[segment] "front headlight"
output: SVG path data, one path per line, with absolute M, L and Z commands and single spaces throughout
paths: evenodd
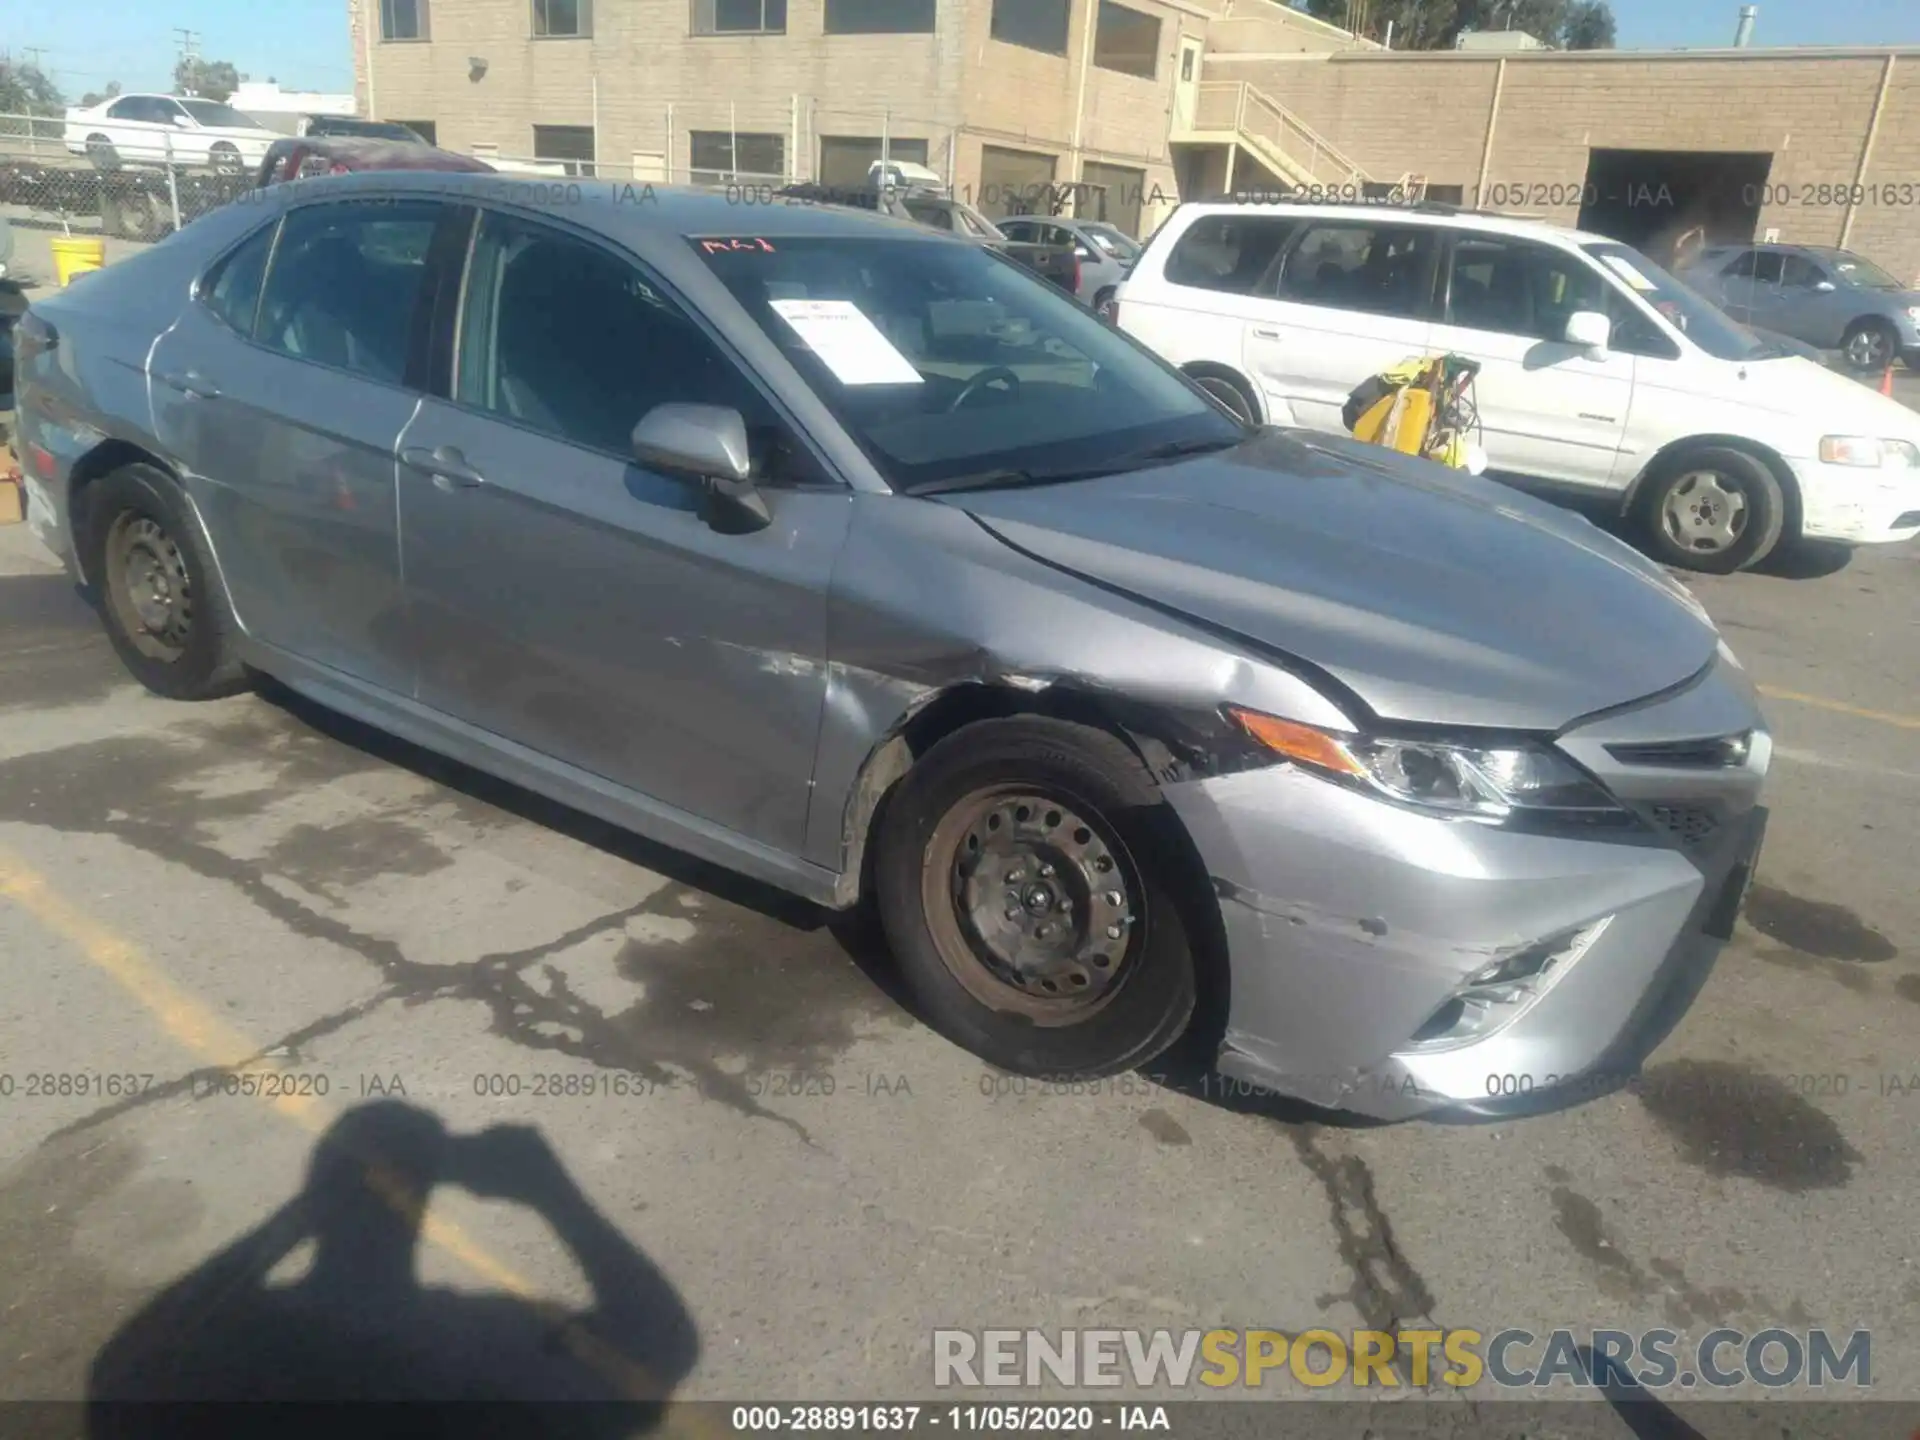
M 1865 468 L 1879 468 L 1885 466 L 1914 468 L 1920 466 L 1920 447 L 1906 440 L 1850 436 L 1827 436 L 1820 440 L 1819 457 L 1824 463 Z
M 1300 763 L 1324 775 L 1358 785 L 1399 803 L 1448 815 L 1499 821 L 1520 815 L 1623 816 L 1627 813 L 1598 783 L 1553 750 L 1539 745 L 1507 743 L 1487 746 L 1385 737 L 1338 736 L 1298 723 L 1230 706 L 1227 711 L 1246 733 L 1277 756 Z
M 1920 323 L 1920 307 L 1906 307 L 1906 313 L 1910 320 Z

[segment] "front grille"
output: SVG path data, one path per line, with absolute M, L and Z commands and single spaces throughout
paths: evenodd
M 1709 840 L 1719 829 L 1719 819 L 1713 811 L 1702 807 L 1655 804 L 1649 807 L 1647 813 L 1653 824 L 1670 838 L 1684 847 L 1697 846 Z

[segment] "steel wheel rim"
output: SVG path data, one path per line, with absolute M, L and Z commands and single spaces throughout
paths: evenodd
M 1855 366 L 1865 369 L 1883 368 L 1889 362 L 1893 346 L 1886 333 L 1876 328 L 1868 328 L 1855 333 L 1847 348 L 1847 357 Z
M 1746 495 L 1736 486 L 1729 486 L 1718 472 L 1702 470 L 1683 475 L 1668 492 L 1662 508 L 1663 527 L 1669 539 L 1681 548 L 1695 554 L 1720 554 L 1737 544 L 1746 529 L 1751 514 Z
M 181 548 L 158 522 L 144 515 L 126 511 L 115 520 L 107 545 L 105 578 L 109 601 L 123 632 L 143 656 L 168 663 L 178 660 L 191 640 L 194 596 Z
M 950 974 L 973 998 L 997 1012 L 1018 1014 L 1045 1028 L 1079 1023 L 1109 1005 L 1131 975 L 1144 933 L 1139 875 L 1123 845 L 1088 804 L 1029 785 L 1001 785 L 977 790 L 950 808 L 931 837 L 923 863 L 922 900 L 936 949 Z

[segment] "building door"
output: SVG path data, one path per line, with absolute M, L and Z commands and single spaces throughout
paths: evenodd
M 982 152 L 980 186 L 977 196 L 963 196 L 988 216 L 995 219 L 1021 214 L 1050 214 L 1056 159 L 1053 155 L 985 145 Z
M 1193 128 L 1197 113 L 1197 92 L 1201 67 L 1203 42 L 1200 38 L 1183 36 L 1180 43 L 1180 56 L 1176 82 L 1176 111 L 1179 129 L 1186 130 Z

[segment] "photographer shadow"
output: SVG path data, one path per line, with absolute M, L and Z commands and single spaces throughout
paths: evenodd
M 163 1290 L 108 1340 L 92 1362 L 88 1390 L 88 1440 L 146 1440 L 208 1433 L 285 1435 L 290 1416 L 346 1403 L 356 1407 L 330 1427 L 335 1433 L 509 1437 L 637 1435 L 659 1424 L 664 1403 L 698 1358 L 698 1331 L 674 1287 L 585 1197 L 537 1129 L 510 1125 L 456 1137 L 425 1109 L 380 1101 L 347 1111 L 316 1143 L 304 1188 L 265 1222 Z M 584 1314 L 510 1295 L 462 1293 L 420 1285 L 415 1252 L 428 1227 L 427 1201 L 442 1183 L 526 1206 L 541 1216 L 572 1255 L 594 1298 Z M 294 1269 L 305 1258 L 305 1273 L 279 1284 L 273 1272 Z

